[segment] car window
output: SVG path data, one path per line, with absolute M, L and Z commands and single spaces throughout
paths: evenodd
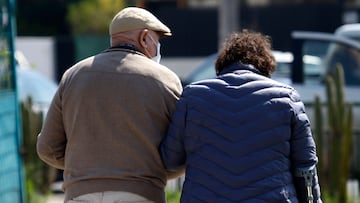
M 329 52 L 325 61 L 325 64 L 327 68 L 327 73 L 331 74 L 333 73 L 335 68 L 338 64 L 342 66 L 344 71 L 345 83 L 348 85 L 360 85 L 360 50 L 345 45 L 337 44 L 333 44 L 330 48 Z
M 326 67 L 324 67 L 323 62 L 330 44 L 327 42 L 321 41 L 311 40 L 309 41 L 305 41 L 303 44 L 303 48 L 302 57 L 304 72 L 304 83 L 307 84 L 318 84 L 323 83 L 324 76 L 326 72 Z
M 277 62 L 276 70 L 275 71 L 272 75 L 272 77 L 287 78 L 289 78 L 291 73 L 290 74 L 291 66 L 291 62 Z
M 293 60 L 293 56 L 291 52 L 285 52 L 274 50 L 273 53 L 274 57 L 276 61 L 276 69 L 274 73 L 273 73 L 271 77 L 276 80 L 281 81 L 286 83 L 290 83 L 291 65 L 291 64 Z

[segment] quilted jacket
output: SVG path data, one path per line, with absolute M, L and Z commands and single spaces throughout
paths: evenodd
M 166 137 L 161 144 L 160 148 L 164 164 L 169 169 L 176 169 L 186 165 L 186 172 L 181 199 L 181 203 L 196 202 L 217 202 L 221 203 L 234 202 L 250 203 L 271 202 L 279 203 L 284 202 L 305 202 L 304 187 L 304 180 L 294 178 L 294 170 L 301 168 L 313 167 L 317 164 L 316 148 L 311 132 L 309 121 L 298 93 L 291 87 L 280 83 L 261 75 L 252 65 L 234 64 L 224 69 L 217 78 L 205 80 L 191 84 L 185 88 L 181 98 L 178 102 Z M 315 202 L 321 202 L 317 175 L 313 175 L 313 190 Z

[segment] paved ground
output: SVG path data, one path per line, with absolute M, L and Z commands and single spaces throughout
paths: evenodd
M 62 194 L 55 193 L 57 194 L 52 194 L 52 195 L 48 197 L 48 199 L 46 203 L 63 203 L 64 201 L 64 194 L 60 193 Z
M 61 189 L 62 183 L 62 181 L 57 182 L 53 183 L 51 187 L 53 192 L 55 192 L 49 196 L 47 202 L 45 203 L 63 203 L 64 201 L 64 194 Z

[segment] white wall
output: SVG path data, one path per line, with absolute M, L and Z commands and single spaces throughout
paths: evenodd
M 15 41 L 15 47 L 16 51 L 21 51 L 30 63 L 30 67 L 42 73 L 50 79 L 55 80 L 55 43 L 53 37 L 17 37 Z

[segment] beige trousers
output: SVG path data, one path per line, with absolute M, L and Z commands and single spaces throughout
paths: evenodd
M 107 192 L 103 192 L 91 193 L 79 196 L 68 201 L 65 203 L 155 203 L 145 198 L 136 194 L 128 192 L 116 191 L 105 191 Z

